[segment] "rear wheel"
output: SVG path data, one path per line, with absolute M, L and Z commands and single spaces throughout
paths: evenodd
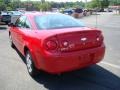
M 25 57 L 27 69 L 29 74 L 33 77 L 37 76 L 38 75 L 38 71 L 35 66 L 33 62 L 32 57 L 29 50 L 26 52 L 26 53 Z
M 9 35 L 10 43 L 11 47 L 14 48 L 15 46 L 13 43 L 12 39 L 11 34 Z

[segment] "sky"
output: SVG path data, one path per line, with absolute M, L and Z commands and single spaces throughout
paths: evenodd
M 85 2 L 88 1 L 92 1 L 90 0 L 47 0 L 45 1 L 49 1 L 60 2 L 72 2 L 81 1 Z M 31 1 L 41 1 L 39 0 L 28 0 Z M 23 0 L 21 1 L 25 1 L 27 0 Z

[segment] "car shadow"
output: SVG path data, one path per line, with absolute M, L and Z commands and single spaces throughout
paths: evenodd
M 24 63 L 26 64 L 25 59 L 25 58 L 19 51 L 16 47 L 13 47 L 13 48 L 17 53 Z
M 33 78 L 37 83 L 41 84 L 46 88 L 50 90 L 120 90 L 120 78 L 111 72 L 98 65 L 93 65 L 93 66 L 70 72 L 59 75 L 52 75 L 44 72 L 40 72 L 39 76 L 35 78 Z M 17 49 L 15 49 L 23 61 L 25 64 L 25 59 L 20 53 Z
M 40 74 L 37 78 L 32 78 L 39 83 L 44 85 L 44 87 L 50 90 L 116 90 L 120 89 L 120 78 L 115 75 L 112 73 L 97 65 L 93 65 L 93 66 L 79 70 L 67 73 L 65 73 L 59 76 L 55 75 L 52 75 L 45 73 Z

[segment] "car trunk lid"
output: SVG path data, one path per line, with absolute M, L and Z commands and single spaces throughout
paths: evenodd
M 70 28 L 60 29 L 48 30 L 50 31 L 46 30 L 42 31 L 43 30 L 39 31 L 41 30 L 35 30 L 35 32 L 37 32 L 39 38 L 42 38 L 43 42 L 43 46 L 46 46 L 46 43 L 50 41 L 52 41 L 56 42 L 57 48 L 51 51 L 53 51 L 68 52 L 77 51 L 85 49 L 93 48 L 98 47 L 103 43 L 103 37 L 101 31 L 96 29 L 97 28 L 82 27 L 78 27 L 80 28 Z M 48 50 L 50 51 L 52 50 Z
M 76 51 L 85 49 L 98 47 L 102 44 L 103 38 L 101 35 L 101 32 L 97 30 L 90 30 L 92 31 L 88 30 L 89 31 L 85 30 L 87 31 L 79 31 L 71 32 L 67 33 L 57 34 L 57 38 L 60 45 L 59 44 L 59 48 L 61 52 L 65 52 Z

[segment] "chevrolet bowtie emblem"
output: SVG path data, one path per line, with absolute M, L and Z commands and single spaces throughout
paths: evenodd
M 86 38 L 81 38 L 81 41 L 86 41 L 88 39 Z

